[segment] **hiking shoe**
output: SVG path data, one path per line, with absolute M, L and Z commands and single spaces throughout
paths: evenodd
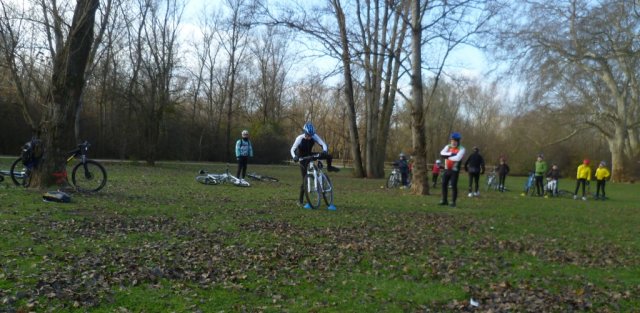
M 581 199 L 584 201 L 588 200 L 587 199 L 587 198 L 583 196 Z
M 474 196 L 479 197 L 480 196 L 480 192 L 478 191 L 477 190 L 474 194 Z
M 577 195 L 574 195 L 573 198 L 575 200 L 577 200 Z
M 332 166 L 330 166 L 327 168 L 329 172 L 339 172 L 340 170 L 339 168 Z
M 449 204 L 450 207 L 456 207 L 456 203 L 455 202 L 451 202 L 453 203 Z
M 470 192 L 469 194 L 468 192 L 468 197 L 470 197 L 470 198 L 474 196 L 474 193 Z
M 329 205 L 327 209 L 331 211 L 336 211 L 337 209 L 335 205 L 331 204 L 332 205 Z
M 440 205 L 448 205 L 448 202 L 446 201 L 441 201 L 437 204 Z
M 311 205 L 309 204 L 311 203 L 307 203 L 302 206 L 304 209 L 313 209 Z

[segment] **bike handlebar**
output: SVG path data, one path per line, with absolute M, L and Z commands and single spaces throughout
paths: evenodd
M 303 161 L 310 161 L 308 160 L 314 161 L 319 159 L 323 156 L 322 155 L 321 153 L 318 153 L 303 157 L 302 157 L 298 159 L 298 162 Z

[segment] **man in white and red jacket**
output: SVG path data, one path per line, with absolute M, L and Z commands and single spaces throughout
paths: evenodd
M 444 164 L 444 172 L 442 182 L 442 199 L 438 205 L 449 205 L 455 208 L 458 191 L 457 184 L 461 166 L 461 160 L 463 159 L 465 152 L 465 148 L 460 145 L 461 135 L 455 131 L 450 137 L 450 143 L 443 148 L 440 154 L 445 159 Z M 452 199 L 450 203 L 448 201 L 448 187 L 450 184 L 452 188 Z

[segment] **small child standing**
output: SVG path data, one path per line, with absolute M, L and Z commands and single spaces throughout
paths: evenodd
M 498 181 L 499 187 L 499 191 L 504 193 L 505 189 L 505 183 L 506 177 L 510 170 L 505 158 L 501 157 L 499 160 L 499 164 L 496 169 L 496 171 L 498 175 L 499 180 Z
M 605 161 L 601 161 L 596 171 L 595 175 L 596 179 L 597 187 L 595 198 L 596 200 L 600 199 L 601 200 L 606 200 L 605 189 L 606 180 L 610 177 L 610 173 L 608 169 L 606 167 L 606 163 Z M 602 197 L 600 197 L 600 189 L 602 192 Z
M 435 188 L 437 184 L 437 182 L 441 169 L 443 169 L 443 167 L 440 160 L 438 159 L 437 159 L 432 168 L 432 179 L 433 187 Z
M 589 166 L 589 160 L 585 159 L 582 164 L 578 166 L 577 171 L 577 177 L 576 175 L 577 181 L 573 199 L 577 199 L 578 191 L 582 185 L 582 200 L 587 200 L 586 195 L 586 185 L 590 182 L 591 178 L 591 169 Z
M 547 174 L 546 176 L 548 181 L 547 186 L 547 194 L 545 197 L 549 197 L 549 191 L 551 194 L 551 196 L 557 196 L 558 194 L 558 181 L 560 177 L 560 172 L 557 165 L 553 164 L 551 169 Z

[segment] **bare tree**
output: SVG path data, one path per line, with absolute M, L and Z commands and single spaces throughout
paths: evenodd
M 630 161 L 640 156 L 640 52 L 637 35 L 640 30 L 640 19 L 637 14 L 628 14 L 634 11 L 634 1 L 615 1 L 595 2 L 583 0 L 564 0 L 551 3 L 547 1 L 517 1 L 518 9 L 509 23 L 505 23 L 501 34 L 506 52 L 520 60 L 516 63 L 530 79 L 529 99 L 533 105 L 550 106 L 560 110 L 573 112 L 572 118 L 565 123 L 574 123 L 577 129 L 586 124 L 598 130 L 608 143 L 612 161 L 612 180 L 617 181 L 629 180 Z
M 85 73 L 94 41 L 94 30 L 95 14 L 99 6 L 98 0 L 78 0 L 74 10 L 71 24 L 67 30 L 63 21 L 62 9 L 54 3 L 50 7 L 44 1 L 40 3 L 44 18 L 45 33 L 47 37 L 48 49 L 52 57 L 51 83 L 46 92 L 45 104 L 46 108 L 36 132 L 42 140 L 44 155 L 38 165 L 34 170 L 31 182 L 32 187 L 44 188 L 55 183 L 56 179 L 52 173 L 66 173 L 66 152 L 74 137 L 73 128 L 75 116 L 85 85 Z M 54 21 L 49 21 L 50 16 Z M 23 95 L 23 101 L 27 97 Z

